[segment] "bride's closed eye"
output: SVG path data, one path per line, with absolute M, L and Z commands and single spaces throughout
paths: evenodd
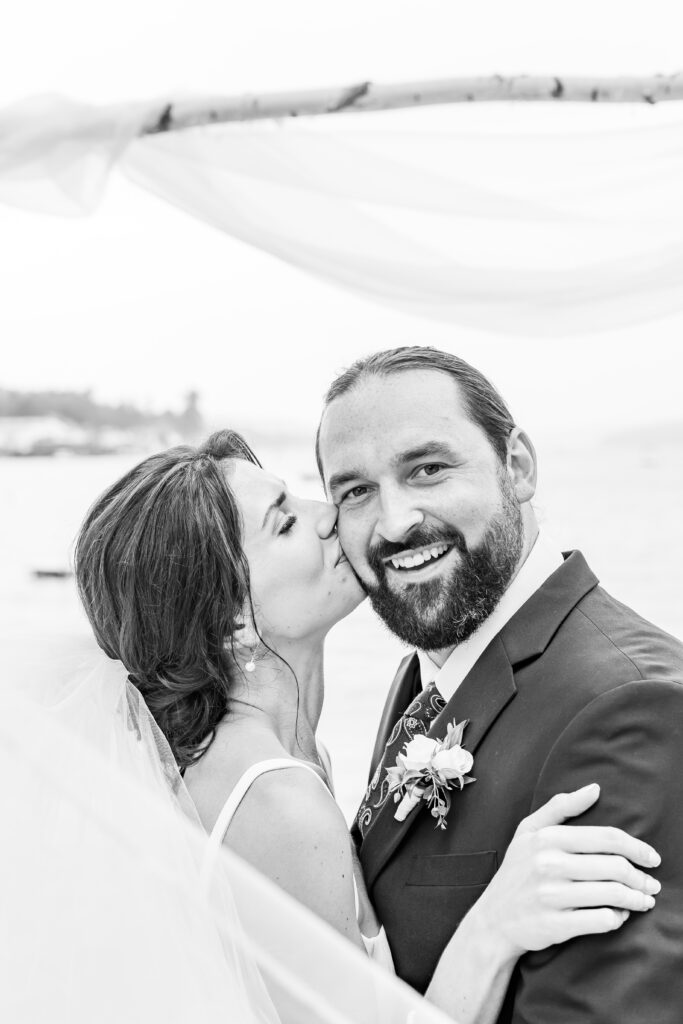
M 282 535 L 286 534 L 290 531 L 297 521 L 297 517 L 294 515 L 288 515 L 282 525 L 278 531 L 278 535 Z

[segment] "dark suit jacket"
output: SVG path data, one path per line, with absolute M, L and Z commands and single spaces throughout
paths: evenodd
M 438 959 L 455 928 L 485 888 L 502 859 L 520 820 L 555 794 L 598 781 L 602 788 L 599 802 L 578 823 L 619 826 L 657 847 L 663 863 L 655 873 L 663 885 L 654 909 L 644 914 L 634 913 L 618 933 L 580 938 L 521 958 L 510 986 L 498 1024 L 631 1024 L 681 1024 L 683 1016 L 683 646 L 604 592 L 580 553 L 574 551 L 493 640 L 428 733 L 441 739 L 448 721 L 470 719 L 463 743 L 473 754 L 475 783 L 454 794 L 445 832 L 437 829 L 422 804 L 401 823 L 394 819 L 395 805 L 386 803 L 359 849 L 371 898 L 386 929 L 399 975 L 420 991 L 426 988 Z M 420 685 L 416 655 L 403 660 L 387 700 L 373 760 L 373 771 L 392 726 Z

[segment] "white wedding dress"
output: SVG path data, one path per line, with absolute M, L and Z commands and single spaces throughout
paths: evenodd
M 210 835 L 203 870 L 205 876 L 211 875 L 230 824 L 236 811 L 253 783 L 262 775 L 272 771 L 282 770 L 301 769 L 308 771 L 319 781 L 329 799 L 334 800 L 333 796 L 313 764 L 293 758 L 274 758 L 255 763 L 244 772 L 229 795 L 219 814 Z M 392 971 L 394 967 L 392 955 L 383 927 L 376 936 L 361 935 L 367 954 L 377 963 Z M 360 919 L 360 906 L 357 880 L 354 874 L 353 883 L 356 908 L 356 916 Z
M 53 643 L 34 637 L 19 649 L 19 661 L 0 646 L 0 770 L 5 785 L 0 790 L 0 1019 L 15 1024 L 221 1024 L 445 1024 L 448 1018 L 226 848 L 219 837 L 208 841 L 165 740 L 122 665 L 106 658 L 89 643 Z

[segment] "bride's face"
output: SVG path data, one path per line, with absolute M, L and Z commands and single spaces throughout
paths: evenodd
M 260 633 L 276 650 L 278 639 L 292 641 L 323 636 L 332 625 L 348 614 L 362 601 L 364 594 L 342 552 L 336 533 L 337 510 L 334 505 L 299 498 L 291 494 L 281 479 L 246 461 L 234 460 L 229 464 L 228 477 L 242 514 L 244 550 L 249 564 L 252 600 Z

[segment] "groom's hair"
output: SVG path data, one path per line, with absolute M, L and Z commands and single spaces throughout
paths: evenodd
M 165 736 L 181 770 L 194 762 L 204 753 L 219 721 L 226 713 L 234 662 L 229 657 L 233 636 L 250 601 L 249 568 L 243 549 L 240 510 L 226 473 L 225 461 L 239 459 L 261 465 L 240 434 L 226 430 L 215 433 L 201 447 L 177 446 L 147 458 L 107 489 L 90 509 L 78 535 L 75 552 L 75 571 L 79 594 L 100 647 L 112 658 L 122 662 Z
M 324 396 L 324 410 L 334 400 L 351 391 L 364 380 L 370 377 L 387 377 L 394 374 L 414 370 L 433 370 L 449 375 L 456 383 L 470 417 L 484 432 L 501 461 L 506 463 L 508 438 L 515 425 L 511 412 L 497 389 L 481 372 L 462 359 L 450 353 L 428 346 L 408 346 L 381 351 L 358 360 L 345 370 L 332 383 Z M 316 440 L 316 457 L 321 479 L 323 475 L 319 441 L 321 429 L 319 424 Z

